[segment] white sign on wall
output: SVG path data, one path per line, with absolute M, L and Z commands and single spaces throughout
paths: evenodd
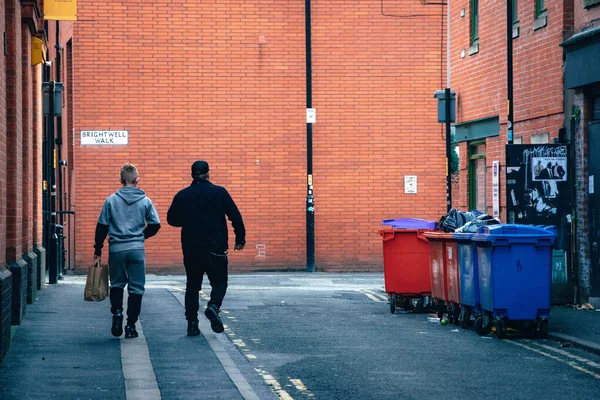
M 80 131 L 80 145 L 128 145 L 128 131 Z
M 416 194 L 417 192 L 417 176 L 405 176 L 405 193 L 408 194 Z
M 493 213 L 493 218 L 499 218 L 500 214 L 499 197 L 499 179 L 500 161 L 493 161 L 492 166 L 492 191 Z
M 306 111 L 307 121 L 305 122 L 310 123 L 316 123 L 316 109 L 314 108 L 307 108 Z

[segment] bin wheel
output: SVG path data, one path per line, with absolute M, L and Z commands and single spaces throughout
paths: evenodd
M 455 325 L 459 325 L 461 310 L 458 305 L 454 305 L 453 308 L 452 323 Z
M 388 299 L 389 299 L 390 309 L 391 313 L 394 314 L 396 310 L 396 297 L 394 296 L 389 296 Z
M 495 321 L 496 333 L 496 337 L 499 339 L 504 339 L 506 336 L 507 332 L 507 328 L 505 323 L 503 319 L 499 319 Z
M 403 306 L 404 310 L 409 311 L 413 308 L 412 301 L 412 299 L 410 298 L 406 298 L 405 297 Z
M 415 311 L 418 313 L 422 313 L 426 311 L 426 308 L 424 304 L 424 300 L 425 299 L 421 298 L 417 301 L 415 308 Z
M 466 310 L 462 310 L 461 315 L 462 313 L 461 326 L 464 329 L 468 329 L 470 321 L 471 315 L 471 311 L 468 309 L 464 309 Z
M 525 321 L 524 324 L 522 333 L 525 338 L 535 338 L 537 333 L 537 324 L 533 321 Z
M 437 317 L 441 320 L 443 318 L 445 310 L 445 305 L 438 301 L 439 302 L 436 302 Z
M 474 331 L 481 336 L 485 336 L 488 335 L 491 331 L 491 324 L 484 322 L 485 318 L 484 317 L 480 317 L 475 320 L 474 327 Z
M 537 333 L 539 338 L 543 339 L 547 339 L 548 335 L 548 320 L 540 320 L 538 324 L 538 331 Z

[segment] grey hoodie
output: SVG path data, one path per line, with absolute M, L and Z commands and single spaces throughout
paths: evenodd
M 125 186 L 106 199 L 97 223 L 109 226 L 109 252 L 115 252 L 134 249 L 144 249 L 144 236 L 143 232 L 147 224 L 158 224 L 160 223 L 158 214 L 151 200 L 146 195 L 144 191 L 136 187 L 129 186 Z

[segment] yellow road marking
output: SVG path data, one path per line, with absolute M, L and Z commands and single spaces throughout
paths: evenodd
M 363 291 L 372 295 L 376 297 L 382 301 L 385 302 L 389 301 L 388 300 L 387 296 L 384 296 L 379 293 L 374 292 L 370 290 L 364 289 Z
M 510 343 L 527 349 L 547 357 L 568 365 L 575 369 L 592 376 L 597 379 L 600 379 L 600 374 L 595 373 L 583 367 L 572 361 L 565 360 L 558 357 L 550 354 L 538 349 L 528 346 L 524 344 L 505 339 L 502 340 L 505 342 Z
M 359 292 L 363 294 L 369 298 L 370 299 L 376 302 L 382 302 L 382 300 L 381 300 L 372 294 L 364 290 L 356 290 Z
M 268 385 L 271 386 L 274 391 L 279 397 L 282 400 L 294 400 L 284 389 L 282 389 L 281 385 L 273 376 L 269 374 L 265 371 L 260 369 L 255 369 L 259 374 Z
M 557 353 L 576 360 L 577 361 L 587 364 L 589 366 L 596 368 L 600 368 L 600 364 L 585 358 L 570 353 L 564 350 L 560 349 L 554 348 L 550 346 L 539 343 L 537 343 L 527 340 L 527 342 Z
M 300 379 L 289 379 L 290 382 L 295 386 L 297 390 L 306 395 L 309 397 L 314 397 L 314 396 Z

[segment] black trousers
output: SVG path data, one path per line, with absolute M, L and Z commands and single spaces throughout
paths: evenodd
M 213 304 L 220 308 L 226 292 L 228 284 L 228 262 L 227 253 L 223 254 L 212 253 L 207 251 L 195 251 L 191 252 L 184 252 L 184 264 L 187 278 L 185 298 L 186 319 L 189 321 L 197 321 L 198 317 L 199 303 L 199 292 L 202 288 L 203 274 L 207 274 L 211 287 L 211 298 L 208 304 Z

